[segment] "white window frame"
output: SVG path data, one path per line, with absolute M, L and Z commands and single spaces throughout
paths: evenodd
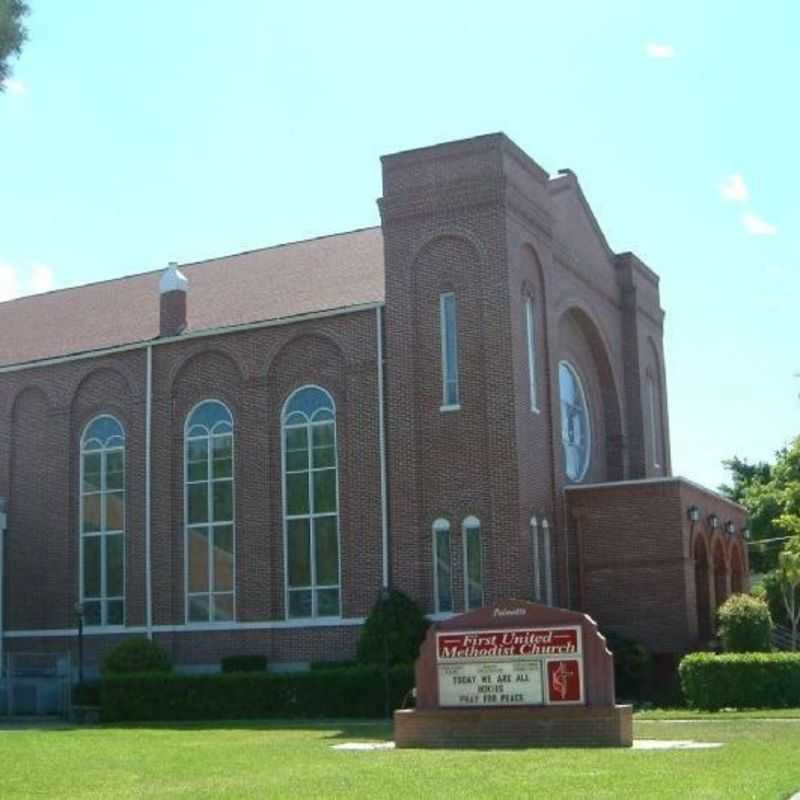
M 658 427 L 657 407 L 656 394 L 656 383 L 654 378 L 650 373 L 646 377 L 646 391 L 648 396 L 649 416 L 650 434 L 652 453 L 652 460 L 654 468 L 660 469 L 658 449 Z
M 561 426 L 562 456 L 564 460 L 564 469 L 568 479 L 575 483 L 579 483 L 584 480 L 591 464 L 593 453 L 593 436 L 591 416 L 591 408 L 581 375 L 575 366 L 563 358 L 559 363 L 559 411 Z M 586 430 L 586 454 L 580 475 L 576 477 L 570 477 L 567 472 L 566 458 L 564 454 L 565 443 L 564 438 L 563 402 L 561 397 L 560 372 L 562 366 L 566 367 L 575 380 L 582 397 L 585 412 Z
M 553 591 L 553 587 L 551 539 L 551 532 L 548 520 L 544 517 L 542 524 L 544 555 L 544 561 L 545 583 L 546 593 L 545 598 L 547 606 L 553 606 L 554 602 Z
M 439 300 L 440 324 L 441 369 L 442 387 L 442 404 L 440 408 L 442 412 L 460 410 L 461 404 L 459 378 L 458 337 L 458 321 L 456 297 L 455 292 L 441 292 Z M 448 331 L 447 322 L 448 317 L 446 311 L 448 303 L 452 298 L 452 331 Z M 448 357 L 448 337 L 452 333 L 454 364 L 450 365 Z M 455 403 L 450 399 L 448 390 L 449 386 L 455 386 Z M 453 379 L 448 377 L 449 366 L 452 366 Z
M 81 607 L 88 602 L 100 602 L 101 614 L 101 621 L 99 625 L 86 625 L 93 629 L 120 629 L 125 627 L 127 619 L 127 432 L 118 418 L 110 414 L 103 413 L 92 418 L 84 427 L 80 438 L 79 459 L 79 595 Z M 106 504 L 102 498 L 107 494 L 105 465 L 108 453 L 122 451 L 123 474 L 122 505 L 122 530 L 106 531 Z M 100 538 L 100 597 L 87 597 L 84 593 L 84 543 L 87 538 Z M 122 596 L 107 596 L 107 537 L 117 535 L 122 536 Z M 85 450 L 87 432 L 100 419 L 110 419 L 119 426 L 122 433 L 122 445 L 109 447 L 104 444 L 97 450 Z M 101 489 L 96 492 L 84 493 L 84 459 L 86 454 L 101 454 Z M 84 533 L 84 498 L 86 494 L 99 494 L 101 498 L 101 518 L 100 531 L 96 532 Z M 122 601 L 123 621 L 119 624 L 107 624 L 107 604 L 112 601 Z
M 536 351 L 535 310 L 533 298 L 529 296 L 525 298 L 525 326 L 529 383 L 529 391 L 531 411 L 538 414 L 540 411 L 538 404 L 536 364 Z
M 483 540 L 480 520 L 474 516 L 469 516 L 463 520 L 462 526 L 463 564 L 464 576 L 464 607 L 465 611 L 471 611 L 484 606 L 486 601 L 484 561 L 483 554 Z M 477 531 L 478 539 L 478 551 L 480 563 L 481 589 L 481 604 L 477 606 L 471 606 L 469 600 L 469 573 L 468 550 L 468 538 L 471 531 Z
M 343 618 L 342 565 L 343 561 L 340 508 L 340 492 L 339 479 L 340 475 L 337 412 L 335 401 L 330 392 L 323 387 L 315 384 L 304 384 L 291 392 L 284 403 L 280 414 L 282 506 L 281 513 L 283 521 L 284 589 L 284 619 L 300 623 L 305 620 L 339 620 Z M 313 484 L 309 479 L 309 514 L 287 515 L 288 496 L 287 491 L 286 444 L 285 430 L 299 425 L 285 425 L 286 412 L 293 398 L 300 392 L 307 389 L 316 389 L 323 393 L 330 401 L 333 418 L 335 483 L 336 511 L 313 514 Z M 290 592 L 289 577 L 288 522 L 295 519 L 308 519 L 311 575 L 311 584 L 306 587 L 291 587 L 295 590 L 310 590 L 312 599 L 312 614 L 306 617 L 290 616 L 289 596 Z M 338 585 L 319 586 L 316 582 L 315 532 L 314 519 L 321 517 L 335 517 L 337 530 L 338 576 Z M 319 616 L 318 612 L 317 593 L 321 589 L 337 589 L 339 594 L 339 614 Z M 311 429 L 315 424 L 312 419 L 303 424 L 308 428 L 307 445 L 309 449 L 308 458 L 308 469 L 309 475 L 314 471 L 311 451 L 312 445 Z M 316 425 L 331 424 L 331 420 L 324 420 Z
M 443 518 L 437 518 L 432 525 L 433 572 L 434 594 L 434 605 L 435 613 L 451 613 L 455 610 L 453 600 L 452 545 L 452 533 L 449 521 Z M 449 590 L 451 601 L 451 608 L 447 609 L 442 609 L 440 603 L 440 583 L 438 549 L 438 534 L 442 532 L 447 532 L 449 537 L 448 558 L 450 564 L 449 577 Z
M 183 463 L 184 469 L 183 482 L 184 544 L 184 621 L 186 625 L 226 625 L 237 620 L 237 535 L 236 512 L 236 430 L 234 416 L 227 404 L 215 398 L 206 398 L 193 406 L 187 414 L 184 422 L 183 445 Z M 189 425 L 192 417 L 198 409 L 208 403 L 216 404 L 224 408 L 230 419 L 231 431 L 231 439 L 231 478 L 212 479 L 213 453 L 213 428 L 204 436 L 189 436 Z M 208 522 L 189 524 L 189 469 L 188 456 L 190 440 L 208 439 L 208 473 L 205 481 L 192 481 L 193 484 L 205 482 L 208 486 Z M 189 592 L 189 534 L 191 528 L 201 528 L 212 529 L 212 534 L 209 538 L 208 571 L 209 588 L 207 592 Z M 215 592 L 213 588 L 213 529 L 217 526 L 230 525 L 232 529 L 232 588 L 230 592 Z M 213 480 L 227 481 L 231 482 L 231 521 L 212 521 L 213 513 Z M 233 600 L 231 620 L 211 620 L 210 615 L 214 594 L 231 594 Z M 190 596 L 205 595 L 209 596 L 209 620 L 189 620 Z

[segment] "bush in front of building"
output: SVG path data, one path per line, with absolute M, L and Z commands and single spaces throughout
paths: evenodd
M 717 612 L 719 624 L 718 634 L 725 651 L 730 653 L 767 652 L 771 649 L 771 635 L 773 624 L 767 603 L 760 599 L 746 594 L 734 594 L 721 605 Z
M 102 670 L 104 676 L 145 673 L 166 673 L 171 672 L 172 666 L 168 655 L 164 649 L 154 641 L 141 637 L 127 639 L 112 649 L 104 659 Z
M 103 681 L 101 718 L 103 722 L 222 720 L 296 717 L 315 718 L 379 718 L 385 715 L 386 700 L 383 670 L 376 667 L 360 666 L 356 668 L 287 673 L 268 673 L 242 672 L 212 675 L 146 674 L 108 677 Z M 390 709 L 400 708 L 414 683 L 413 668 L 405 666 L 389 670 Z
M 614 658 L 615 692 L 618 701 L 634 701 L 639 702 L 652 699 L 653 658 L 650 650 L 640 643 L 626 638 L 612 631 L 604 630 L 603 634 L 608 648 L 612 653 Z
M 429 624 L 418 605 L 407 595 L 399 591 L 393 590 L 384 598 L 379 599 L 370 612 L 362 629 L 357 654 L 360 663 L 382 665 L 387 660 L 390 665 L 413 664 L 416 659 Z
M 267 661 L 266 656 L 260 655 L 234 655 L 221 658 L 221 673 L 252 672 L 265 672 L 267 668 Z
M 704 652 L 690 654 L 684 657 L 678 667 L 683 692 L 689 706 L 697 709 L 714 711 L 723 708 L 779 708 L 800 706 L 800 653 L 736 653 L 716 654 Z

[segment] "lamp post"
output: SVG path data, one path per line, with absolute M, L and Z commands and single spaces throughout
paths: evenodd
M 76 602 L 74 608 L 77 619 L 78 629 L 78 651 L 79 685 L 83 685 L 84 680 L 83 663 L 83 636 L 84 610 L 82 605 L 80 602 Z

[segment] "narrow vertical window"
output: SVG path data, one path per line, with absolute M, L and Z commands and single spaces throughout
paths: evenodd
M 443 393 L 442 408 L 457 408 L 459 404 L 457 329 L 455 294 L 451 293 L 440 294 L 440 318 Z
M 529 382 L 529 390 L 531 410 L 538 413 L 538 405 L 536 381 L 536 355 L 535 332 L 535 321 L 533 300 L 530 298 L 526 298 L 525 305 L 525 330 L 527 351 Z
M 451 569 L 450 532 L 450 525 L 448 521 L 440 518 L 435 521 L 433 525 L 434 569 L 435 612 L 449 612 L 453 611 Z
M 551 553 L 551 536 L 550 527 L 547 519 L 544 519 L 542 524 L 544 559 L 545 587 L 545 601 L 547 605 L 553 606 L 553 583 Z
M 541 562 L 539 542 L 539 528 L 537 519 L 534 515 L 530 521 L 531 549 L 531 563 L 533 575 L 533 597 L 536 602 L 542 602 L 541 569 Z
M 231 621 L 234 617 L 234 521 L 233 420 L 228 408 L 218 401 L 210 400 L 199 404 L 187 418 L 185 433 L 185 486 L 186 618 L 189 623 Z
M 329 394 L 321 388 L 308 386 L 295 391 L 286 402 L 282 416 L 283 444 L 285 551 L 286 555 L 286 605 L 288 618 L 340 617 L 340 544 L 339 535 L 337 442 L 334 404 Z
M 483 571 L 480 521 L 475 517 L 470 516 L 463 523 L 465 586 L 465 609 L 470 610 L 481 608 L 484 603 Z
M 646 380 L 646 387 L 650 433 L 653 466 L 656 468 L 660 467 L 659 459 L 658 436 L 658 415 L 657 410 L 658 406 L 655 382 L 652 376 L 648 376 Z
M 100 416 L 86 427 L 81 440 L 80 547 L 81 600 L 86 624 L 92 626 L 124 625 L 125 617 L 125 435 L 120 423 L 114 417 Z

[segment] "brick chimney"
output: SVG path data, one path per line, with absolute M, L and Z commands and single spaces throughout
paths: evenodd
M 170 262 L 168 267 L 162 275 L 159 286 L 160 296 L 160 325 L 159 336 L 166 337 L 179 335 L 187 326 L 187 306 L 188 280 L 178 268 L 177 262 Z

